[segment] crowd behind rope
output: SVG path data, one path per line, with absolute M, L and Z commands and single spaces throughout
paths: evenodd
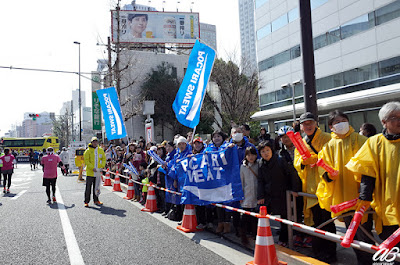
M 310 113 L 304 113 L 293 126 L 282 126 L 277 132 L 277 136 L 274 140 L 263 127 L 256 139 L 251 139 L 249 125 L 233 126 L 229 135 L 221 131 L 214 131 L 210 140 L 204 140 L 197 135 L 176 136 L 159 144 L 146 144 L 143 139 L 127 144 L 105 146 L 108 169 L 129 175 L 122 165 L 131 162 L 139 172 L 139 176 L 132 174 L 134 179 L 144 184 L 152 183 L 174 191 L 182 191 L 183 182 L 173 170 L 173 163 L 183 158 L 205 152 L 216 151 L 226 148 L 237 148 L 240 165 L 240 174 L 244 196 L 243 200 L 229 203 L 230 206 L 256 212 L 260 205 L 266 205 L 269 213 L 287 218 L 286 190 L 317 195 L 317 198 L 303 197 L 297 196 L 297 220 L 311 226 L 318 226 L 332 218 L 345 213 L 354 211 L 366 205 L 377 212 L 363 219 L 362 227 L 371 233 L 375 218 L 375 229 L 383 241 L 399 227 L 398 199 L 400 186 L 400 102 L 391 102 L 384 105 L 378 114 L 385 130 L 377 136 L 375 127 L 371 124 L 363 124 L 357 133 L 350 125 L 348 116 L 339 110 L 330 112 L 328 123 L 331 133 L 324 132 L 319 129 L 316 117 Z M 249 237 L 256 237 L 256 218 L 209 205 L 195 207 L 199 229 L 209 228 L 218 233 L 229 233 L 232 228 L 245 246 L 249 243 Z M 336 261 L 336 243 L 297 232 L 294 236 L 294 244 L 298 247 L 311 247 L 318 259 L 331 263 Z M 167 218 L 177 221 L 182 221 L 183 206 L 172 195 L 156 189 L 156 193 L 158 212 Z M 304 160 L 287 135 L 288 131 L 301 132 L 311 156 Z M 337 214 L 331 212 L 329 207 L 358 197 L 358 205 Z M 135 183 L 135 196 L 133 200 L 145 204 L 147 191 L 147 186 Z M 340 173 L 334 177 L 316 165 L 317 159 L 322 159 Z M 372 264 L 371 254 L 354 250 L 359 264 Z M 288 243 L 287 226 L 282 223 L 279 234 L 279 244 L 285 247 Z M 147 150 L 154 150 L 167 164 L 161 166 L 151 157 L 147 155 Z M 373 243 L 363 232 L 357 230 L 356 240 Z M 322 228 L 336 234 L 336 226 L 331 222 Z M 349 216 L 342 219 L 348 227 L 353 217 Z

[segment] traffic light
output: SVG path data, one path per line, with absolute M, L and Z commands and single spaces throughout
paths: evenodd
M 30 117 L 33 119 L 31 120 L 35 120 L 41 116 L 38 114 L 31 114 L 33 113 L 29 114 L 29 118 Z

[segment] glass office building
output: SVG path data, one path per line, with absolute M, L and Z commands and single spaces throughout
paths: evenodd
M 337 109 L 344 111 L 349 115 L 351 125 L 357 130 L 363 122 L 373 123 L 380 131 L 381 127 L 378 117 L 379 107 L 391 100 L 400 100 L 400 21 L 400 0 L 310 0 L 312 12 L 313 36 L 315 63 L 316 84 L 320 122 L 321 127 L 327 130 L 327 116 L 330 111 Z M 262 86 L 259 92 L 260 111 L 254 114 L 252 118 L 259 121 L 272 132 L 283 125 L 292 123 L 293 110 L 292 101 L 294 91 L 296 114 L 298 118 L 304 111 L 303 86 L 301 81 L 303 77 L 300 43 L 300 26 L 298 0 L 255 0 L 255 6 L 257 51 L 259 74 Z

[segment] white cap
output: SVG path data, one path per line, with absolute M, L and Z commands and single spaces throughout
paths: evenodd
M 155 146 L 151 146 L 150 149 L 152 151 L 157 151 L 157 147 Z
M 177 143 L 176 144 L 182 143 L 182 142 L 187 144 L 187 139 L 185 137 L 181 136 L 177 139 Z

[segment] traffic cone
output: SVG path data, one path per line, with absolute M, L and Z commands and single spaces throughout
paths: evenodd
M 120 179 L 118 171 L 116 171 L 116 173 L 113 187 L 113 191 L 117 191 L 122 192 L 122 190 L 120 184 Z
M 266 206 L 260 206 L 260 215 L 258 221 L 258 228 L 256 240 L 255 247 L 254 261 L 251 261 L 245 264 L 248 265 L 287 265 L 287 263 L 278 260 L 274 243 L 274 241 L 271 230 L 269 220 L 266 216 L 267 212 Z
M 177 226 L 177 229 L 182 231 L 186 233 L 200 231 L 200 230 L 196 228 L 197 226 L 197 222 L 194 205 L 188 204 L 184 206 L 185 207 L 183 215 L 182 225 Z
M 105 181 L 103 185 L 104 186 L 112 186 L 110 176 L 109 169 L 107 169 Z
M 150 212 L 154 212 L 158 210 L 157 207 L 155 191 L 153 187 L 151 185 L 148 189 L 147 197 L 146 201 L 145 208 L 142 208 L 141 211 Z M 150 184 L 152 184 L 151 181 Z
M 133 198 L 134 196 L 134 185 L 132 179 L 130 177 L 128 184 L 128 186 L 127 195 L 123 198 L 129 200 Z

